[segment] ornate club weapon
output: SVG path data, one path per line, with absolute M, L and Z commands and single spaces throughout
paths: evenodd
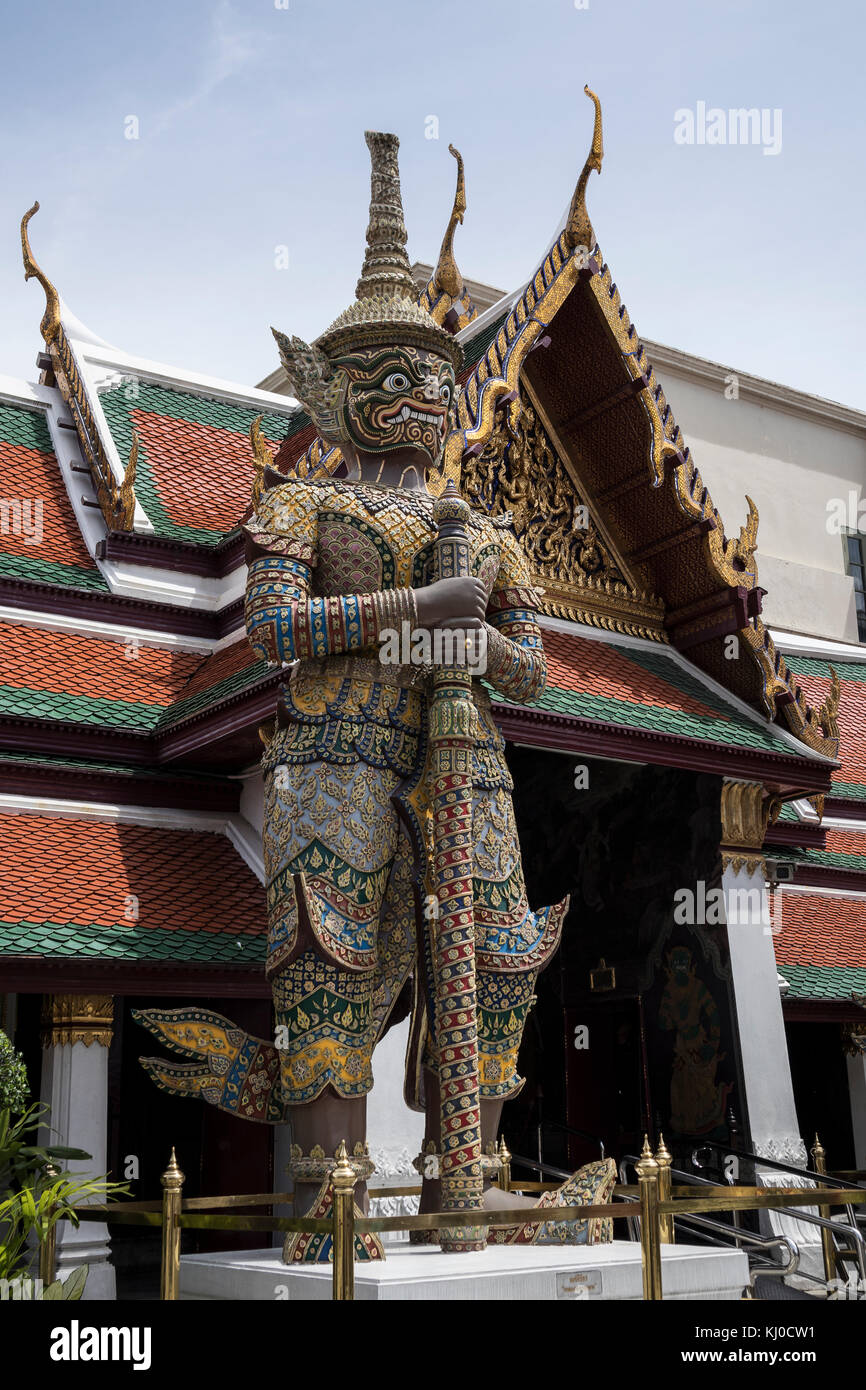
M 482 1181 L 473 891 L 472 788 L 472 756 L 475 739 L 476 714 L 471 692 L 471 674 L 466 665 L 436 668 L 429 714 L 430 752 L 430 796 L 433 811 L 434 877 L 437 906 L 434 949 L 435 1032 L 438 1054 L 441 1115 L 441 1189 L 443 1210 L 462 1216 L 482 1208 Z M 450 480 L 434 504 L 433 518 L 439 528 L 435 548 L 437 579 L 469 575 L 468 506 Z M 467 1225 L 440 1230 L 440 1247 L 451 1252 L 485 1248 L 486 1229 Z

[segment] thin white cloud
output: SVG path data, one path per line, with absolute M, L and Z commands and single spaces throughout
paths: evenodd
M 220 0 L 212 16 L 198 82 L 191 92 L 151 119 L 151 134 L 161 134 L 182 115 L 204 102 L 223 83 L 253 65 L 265 53 L 264 37 L 252 29 L 244 26 L 229 0 Z

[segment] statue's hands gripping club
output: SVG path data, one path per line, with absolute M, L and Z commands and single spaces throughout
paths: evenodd
M 474 575 L 443 578 L 416 592 L 416 609 L 419 628 L 446 630 L 454 633 L 456 639 L 460 640 L 468 653 L 480 648 L 488 599 L 484 583 Z

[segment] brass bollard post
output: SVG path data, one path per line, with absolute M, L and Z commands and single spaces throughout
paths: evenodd
M 647 1135 L 637 1167 L 640 1192 L 641 1222 L 641 1245 L 644 1300 L 662 1300 L 661 1252 L 658 1204 L 658 1165 L 652 1154 Z
M 341 1141 L 336 1152 L 337 1163 L 332 1172 L 333 1208 L 333 1228 L 332 1247 L 333 1277 L 332 1296 L 334 1301 L 354 1300 L 354 1192 L 356 1176 L 350 1163 L 345 1141 Z
M 163 1190 L 162 1221 L 161 1231 L 162 1237 L 160 1287 L 160 1299 L 165 1300 L 178 1300 L 179 1293 L 180 1228 L 176 1222 L 182 1211 L 182 1188 L 186 1177 L 178 1166 L 174 1148 L 172 1148 L 169 1164 L 160 1179 Z
M 671 1170 L 673 1159 L 666 1146 L 663 1135 L 660 1133 L 655 1159 L 658 1166 L 658 1198 L 659 1202 L 670 1200 L 671 1196 L 672 1183 Z M 660 1242 L 670 1244 L 675 1243 L 675 1235 L 674 1218 L 672 1214 L 660 1216 L 659 1220 Z
M 53 1220 L 40 1245 L 39 1256 L 39 1276 L 44 1291 L 56 1279 L 57 1222 Z M 51 1182 L 59 1176 L 59 1171 L 52 1163 L 45 1168 L 45 1176 Z M 55 1208 L 53 1204 L 48 1214 L 53 1216 Z
M 511 1179 L 511 1154 L 505 1142 L 504 1137 L 501 1137 L 499 1147 L 500 1168 L 499 1179 L 499 1185 L 501 1189 L 506 1192 L 510 1191 Z
M 832 1233 L 827 1228 L 821 1227 L 821 1239 L 825 1278 L 828 1283 L 835 1277 L 835 1255 L 832 1237 Z M 826 1153 L 816 1132 L 814 1143 L 810 1151 L 813 1158 L 815 1171 L 821 1174 L 826 1174 Z M 823 1218 L 830 1219 L 830 1208 L 822 1205 L 819 1209 L 819 1215 Z

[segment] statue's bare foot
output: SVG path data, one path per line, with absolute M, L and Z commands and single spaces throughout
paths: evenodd
M 535 1206 L 538 1197 L 522 1194 L 518 1192 L 507 1192 L 495 1186 L 491 1186 L 484 1192 L 483 1205 L 486 1210 L 506 1212 L 524 1210 Z

